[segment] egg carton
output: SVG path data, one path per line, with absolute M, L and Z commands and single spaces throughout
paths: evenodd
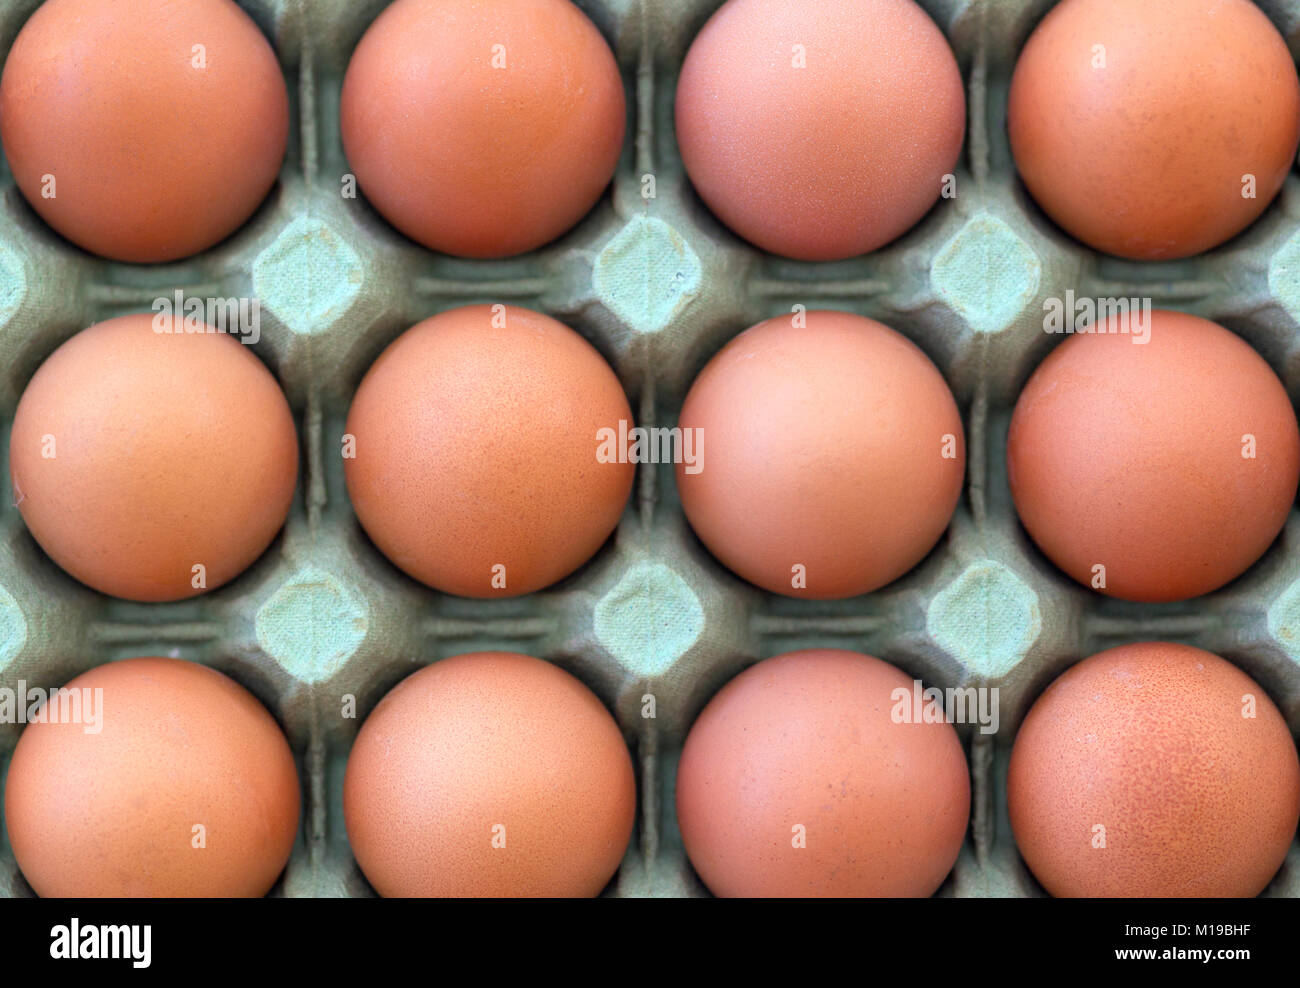
M 1016 177 L 1005 129 L 1007 91 L 1017 52 L 1052 0 L 920 0 L 952 44 L 966 85 L 969 119 L 956 190 L 897 242 L 862 258 L 830 263 L 791 262 L 756 250 L 719 225 L 689 186 L 673 136 L 673 89 L 688 46 L 720 0 L 577 0 L 615 50 L 628 94 L 629 132 L 612 188 L 577 227 L 554 244 L 516 259 L 469 262 L 433 253 L 401 237 L 361 199 L 346 199 L 338 111 L 343 74 L 357 41 L 388 0 L 240 0 L 274 45 L 291 92 L 292 134 L 279 184 L 249 223 L 220 246 L 179 264 L 129 265 L 93 258 L 55 235 L 23 201 L 6 166 L 0 174 L 0 443 L 7 444 L 16 403 L 35 369 L 63 341 L 92 322 L 148 307 L 179 289 L 192 296 L 260 298 L 263 334 L 254 349 L 280 380 L 296 417 L 302 455 L 299 488 L 285 529 L 255 566 L 227 585 L 190 601 L 146 605 L 100 596 L 63 573 L 39 550 L 15 510 L 6 468 L 0 498 L 0 685 L 55 686 L 104 661 L 145 654 L 180 656 L 221 669 L 254 692 L 283 725 L 298 762 L 305 802 L 298 840 L 276 896 L 373 895 L 350 852 L 342 816 L 342 780 L 349 748 L 366 714 L 393 685 L 422 665 L 465 651 L 505 648 L 544 657 L 577 675 L 603 698 L 622 728 L 636 764 L 640 803 L 633 838 L 608 895 L 691 896 L 708 894 L 685 857 L 672 798 L 678 755 L 693 720 L 719 687 L 757 659 L 804 647 L 844 647 L 880 656 L 935 687 L 997 687 L 1001 718 L 996 734 L 959 724 L 972 775 L 973 811 L 968 837 L 941 896 L 1042 896 L 1016 851 L 1005 807 L 1006 764 L 1019 722 L 1049 681 L 1078 660 L 1111 645 L 1150 638 L 1187 642 L 1223 655 L 1257 679 L 1300 733 L 1300 513 L 1252 570 L 1222 590 L 1191 602 L 1140 605 L 1102 597 L 1065 578 L 1027 539 L 1009 498 L 1004 449 L 1011 409 L 1025 380 L 1059 338 L 1043 332 L 1043 300 L 1062 296 L 1143 297 L 1220 322 L 1246 339 L 1300 397 L 1300 177 L 1293 173 L 1263 217 L 1228 245 L 1192 260 L 1149 264 L 1101 256 L 1060 232 L 1033 203 Z M 643 466 L 616 534 L 584 568 L 556 586 L 515 600 L 461 600 L 418 585 L 388 562 L 362 533 L 345 493 L 340 446 L 348 404 L 370 362 L 406 327 L 445 308 L 477 302 L 517 303 L 555 316 L 588 338 L 615 368 L 642 425 L 674 425 L 688 386 L 709 358 L 744 328 L 796 305 L 852 311 L 882 321 L 915 341 L 939 366 L 962 410 L 969 453 L 964 494 L 946 536 L 913 572 L 875 593 L 844 601 L 795 600 L 759 591 L 722 568 L 691 533 L 680 506 L 671 465 Z M 1300 0 L 1261 0 L 1261 7 L 1300 55 Z M 39 0 L 1 0 L 0 51 L 5 52 Z M 0 896 L 32 895 L 0 830 Z M 1265 895 L 1300 897 L 1300 847 L 1295 846 Z M 20 727 L 0 724 L 0 773 L 6 770 Z M 356 698 L 356 718 L 342 716 L 346 697 Z

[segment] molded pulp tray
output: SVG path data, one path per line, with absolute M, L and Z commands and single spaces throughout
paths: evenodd
M 1214 319 L 1247 339 L 1300 398 L 1300 178 L 1293 171 L 1280 197 L 1247 232 L 1212 253 L 1176 263 L 1133 263 L 1096 254 L 1057 230 L 1028 198 L 1015 175 L 1005 132 L 1007 86 L 1017 53 L 1052 0 L 920 0 L 951 42 L 967 85 L 968 127 L 954 198 L 943 200 L 901 240 L 862 258 L 832 263 L 789 262 L 755 250 L 718 225 L 688 185 L 673 137 L 673 92 L 684 52 L 719 0 L 578 0 L 616 51 L 628 93 L 629 131 L 612 189 L 574 231 L 541 251 L 506 261 L 464 261 L 432 253 L 400 236 L 361 199 L 345 199 L 338 111 L 341 81 L 354 46 L 387 0 L 240 0 L 274 44 L 291 92 L 294 122 L 282 178 L 254 219 L 219 247 L 179 264 L 135 266 L 99 260 L 64 242 L 32 213 L 5 168 L 0 174 L 0 443 L 7 444 L 15 406 L 34 370 L 60 343 L 85 326 L 173 295 L 261 298 L 263 332 L 255 351 L 280 379 L 297 418 L 303 463 L 289 524 L 261 560 L 234 582 L 189 602 L 141 605 L 95 594 L 59 570 L 33 542 L 14 507 L 6 466 L 0 498 L 0 684 L 53 687 L 106 660 L 146 654 L 175 655 L 218 667 L 252 690 L 286 728 L 304 783 L 304 808 L 298 844 L 274 895 L 373 895 L 350 853 L 342 820 L 341 779 L 358 725 L 387 690 L 418 667 L 452 654 L 490 648 L 534 653 L 575 673 L 612 708 L 633 753 L 639 784 L 638 824 L 610 895 L 706 895 L 683 855 L 672 793 L 678 754 L 691 722 L 718 687 L 757 659 L 806 646 L 846 647 L 879 656 L 935 687 L 998 686 L 1002 716 L 996 736 L 959 725 L 973 777 L 973 821 L 957 865 L 939 894 L 965 896 L 1043 895 L 1014 849 L 1003 791 L 1010 745 L 1029 704 L 1067 666 L 1108 646 L 1145 638 L 1188 642 L 1226 656 L 1262 684 L 1300 734 L 1300 514 L 1258 564 L 1222 591 L 1181 604 L 1141 605 L 1105 598 L 1067 580 L 1034 548 L 1017 522 L 1007 486 L 1004 447 L 1010 411 L 1028 375 L 1060 338 L 1043 332 L 1043 299 L 1062 295 L 1139 297 Z M 885 322 L 919 344 L 940 367 L 962 410 L 969 450 L 967 485 L 948 533 L 919 567 L 882 591 L 838 603 L 788 599 L 757 591 L 716 564 L 684 523 L 670 465 L 643 466 L 616 536 L 576 575 L 545 591 L 514 600 L 460 600 L 420 586 L 389 563 L 361 532 L 346 495 L 339 445 L 348 404 L 365 371 L 384 346 L 416 321 L 459 304 L 503 301 L 551 313 L 593 342 L 617 370 L 641 425 L 672 426 L 693 376 L 723 344 L 751 324 L 799 305 L 854 311 Z M 1260 1 L 1296 55 L 1300 50 L 1300 0 Z M 0 49 L 3 53 L 40 0 L 0 0 Z M 0 831 L 0 895 L 32 895 Z M 1265 895 L 1300 896 L 1300 847 L 1295 846 Z M 0 724 L 0 772 L 5 769 L 21 728 Z M 340 716 L 345 694 L 357 697 L 356 719 Z M 642 718 L 643 695 L 654 694 L 657 717 Z M 654 198 L 643 198 L 643 175 L 654 175 Z M 181 152 L 159 170 L 185 166 Z

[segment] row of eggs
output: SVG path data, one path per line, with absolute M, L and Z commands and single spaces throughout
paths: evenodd
M 1039 25 L 1020 55 L 1010 87 L 1007 124 L 1017 167 L 1032 196 L 1064 229 L 1099 251 L 1146 260 L 1187 257 L 1223 243 L 1254 222 L 1281 188 L 1300 144 L 1300 81 L 1283 36 L 1250 0 L 1063 0 Z M 252 21 L 229 0 L 47 0 L 19 32 L 0 79 L 0 138 L 18 186 L 37 212 L 69 240 L 101 256 L 145 264 L 188 257 L 223 240 L 251 216 L 277 179 L 288 141 L 290 102 L 275 54 Z M 675 97 L 676 133 L 686 170 L 701 198 L 728 227 L 762 249 L 801 260 L 833 260 L 872 251 L 906 232 L 951 188 L 967 122 L 958 62 L 939 28 L 912 0 L 728 0 L 704 26 L 686 54 Z M 347 160 L 370 203 L 399 230 L 428 248 L 465 257 L 503 257 L 538 248 L 571 228 L 597 201 L 616 170 L 626 126 L 626 100 L 618 66 L 600 31 L 568 0 L 395 0 L 370 26 L 351 57 L 340 98 L 339 125 Z M 180 140 L 186 166 L 162 171 Z
M 1282 715 L 1256 683 L 1225 659 L 1188 645 L 1150 642 L 1110 648 L 1066 670 L 1035 703 L 1017 734 L 1005 792 L 1014 836 L 1024 861 L 1049 893 L 1060 896 L 1252 896 L 1262 891 L 1282 864 L 1300 819 L 1300 759 Z M 806 650 L 763 660 L 730 681 L 702 710 L 684 743 L 676 778 L 676 814 L 688 858 L 710 891 L 723 896 L 928 896 L 944 883 L 965 841 L 972 797 L 966 755 L 943 707 L 908 709 L 919 684 L 882 659 L 844 650 Z M 518 653 L 480 652 L 444 658 L 405 678 L 372 710 L 351 748 L 343 785 L 344 818 L 352 853 L 374 889 L 384 896 L 591 896 L 605 888 L 626 854 L 637 807 L 634 765 L 616 722 L 586 685 L 551 663 Z M 102 665 L 74 679 L 21 736 L 8 771 L 3 813 L 14 856 L 34 891 L 44 896 L 257 896 L 270 890 L 288 861 L 299 821 L 299 781 L 290 747 L 272 717 L 250 693 L 219 672 L 179 659 L 135 658 Z
M 446 593 L 481 598 L 530 594 L 573 573 L 597 552 L 619 522 L 632 487 L 636 449 L 613 450 L 616 437 L 629 437 L 632 412 L 614 371 L 582 336 L 550 317 L 520 307 L 479 305 L 443 311 L 402 333 L 372 364 L 355 394 L 340 443 L 349 495 L 361 525 L 385 556 L 413 578 Z M 1015 506 L 1032 540 L 1068 575 L 1105 594 L 1135 601 L 1178 601 L 1216 590 L 1262 557 L 1287 520 L 1300 480 L 1300 428 L 1284 386 L 1261 356 L 1229 330 L 1190 314 L 1155 310 L 1138 338 L 1109 323 L 1068 338 L 1037 368 L 1022 392 L 1010 423 L 1006 465 Z M 688 392 L 678 420 L 677 486 L 689 524 L 714 556 L 741 577 L 768 591 L 811 599 L 843 599 L 880 589 L 916 566 L 943 536 L 962 492 L 966 454 L 962 415 L 941 373 L 917 346 L 880 322 L 845 312 L 819 310 L 766 320 L 738 335 L 706 364 Z M 285 523 L 297 482 L 299 447 L 289 404 L 272 374 L 235 335 L 185 332 L 176 317 L 138 313 L 94 325 L 66 341 L 40 366 L 19 399 L 9 449 L 14 500 L 33 537 L 62 569 L 103 594 L 145 602 L 183 599 L 225 584 L 258 558 Z

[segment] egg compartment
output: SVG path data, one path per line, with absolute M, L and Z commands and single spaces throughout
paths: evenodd
M 1072 583 L 1038 552 L 1018 524 L 1007 485 L 1004 447 L 1011 410 L 1025 380 L 1059 338 L 1042 332 L 1042 302 L 1072 289 L 1080 296 L 1144 297 L 1221 322 L 1249 341 L 1300 397 L 1300 177 L 1292 173 L 1281 196 L 1249 230 L 1217 251 L 1184 261 L 1151 265 L 1100 256 L 1060 232 L 1029 199 L 1016 176 L 1005 132 L 1006 95 L 1017 52 L 1052 0 L 920 0 L 953 45 L 967 87 L 968 125 L 954 199 L 941 201 L 912 232 L 871 255 L 837 263 L 790 262 L 755 250 L 718 224 L 688 185 L 673 136 L 673 87 L 688 46 L 720 0 L 578 0 L 616 52 L 628 96 L 629 131 L 612 189 L 574 230 L 549 247 L 515 259 L 470 262 L 435 254 L 403 238 L 360 198 L 345 200 L 337 108 L 350 52 L 387 0 L 240 0 L 272 41 L 290 89 L 293 125 L 281 180 L 251 222 L 213 250 L 178 264 L 138 266 L 95 259 L 60 239 L 32 213 L 5 170 L 0 176 L 0 443 L 6 444 L 19 394 L 41 361 L 75 331 L 173 294 L 260 298 L 263 336 L 254 348 L 283 384 L 297 422 L 302 457 L 299 489 L 286 528 L 255 566 L 227 585 L 188 602 L 145 605 L 107 598 L 80 585 L 46 558 L 21 523 L 5 471 L 0 506 L 0 685 L 53 687 L 106 660 L 144 654 L 175 655 L 216 666 L 253 691 L 283 724 L 299 764 L 304 798 L 300 838 L 274 895 L 372 895 L 349 850 L 342 818 L 342 775 L 355 731 L 383 693 L 421 665 L 460 652 L 500 647 L 545 657 L 576 674 L 602 697 L 621 725 L 637 766 L 639 806 L 635 833 L 610 895 L 707 895 L 685 857 L 673 809 L 676 759 L 694 717 L 721 685 L 755 660 L 798 648 L 832 645 L 874 653 L 935 687 L 998 687 L 1001 704 L 997 734 L 959 725 L 972 772 L 973 823 L 958 862 L 939 894 L 965 896 L 1042 895 L 1014 849 L 1005 806 L 1006 762 L 1020 719 L 1050 680 L 1077 660 L 1115 643 L 1156 638 L 1188 642 L 1221 654 L 1257 679 L 1300 733 L 1300 511 L 1259 564 L 1224 590 L 1190 602 L 1145 606 L 1104 598 Z M 419 585 L 392 566 L 361 532 L 346 496 L 340 447 L 349 402 L 369 364 L 401 331 L 434 312 L 470 302 L 511 302 L 551 314 L 590 339 L 616 370 L 641 425 L 673 426 L 688 387 L 707 359 L 744 328 L 798 304 L 860 312 L 905 333 L 937 363 L 958 400 L 967 434 L 968 479 L 950 530 L 918 568 L 879 592 L 837 603 L 792 599 L 761 592 L 723 569 L 692 535 L 679 506 L 671 465 L 642 465 L 618 531 L 590 563 L 555 587 L 517 599 L 481 601 L 452 598 Z M 1268 0 L 1259 4 L 1300 54 L 1300 0 Z M 0 830 L 0 895 L 32 895 Z M 0 11 L 3 52 L 40 0 L 7 0 Z M 1300 896 L 1300 847 L 1295 846 L 1266 895 Z M 0 772 L 4 772 L 21 726 L 0 724 Z

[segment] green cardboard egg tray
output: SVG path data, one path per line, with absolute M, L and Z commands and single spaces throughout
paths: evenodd
M 920 0 L 951 42 L 967 85 L 968 123 L 956 190 L 901 239 L 867 256 L 835 263 L 791 262 L 754 249 L 717 223 L 687 181 L 673 134 L 674 85 L 687 48 L 720 0 L 578 0 L 615 50 L 626 85 L 629 127 L 612 189 L 575 229 L 548 247 L 515 259 L 473 262 L 436 254 L 400 236 L 360 198 L 346 199 L 338 113 L 342 78 L 354 47 L 387 0 L 240 0 L 275 46 L 292 98 L 291 142 L 279 183 L 249 223 L 217 248 L 177 264 L 131 265 L 96 259 L 53 234 L 21 197 L 6 166 L 0 173 L 0 442 L 6 445 L 18 397 L 40 363 L 64 340 L 91 323 L 148 307 L 159 296 L 258 297 L 263 310 L 257 354 L 279 378 L 296 416 L 302 457 L 298 492 L 285 529 L 257 563 L 232 583 L 190 601 L 149 605 L 108 598 L 76 582 L 43 555 L 14 509 L 5 455 L 0 506 L 0 685 L 53 687 L 104 661 L 147 654 L 180 656 L 219 668 L 255 693 L 283 725 L 298 762 L 304 797 L 299 838 L 275 896 L 372 896 L 349 850 L 342 815 L 342 780 L 349 748 L 364 717 L 392 686 L 422 665 L 465 651 L 508 648 L 552 660 L 595 689 L 621 725 L 637 769 L 639 804 L 634 836 L 607 895 L 705 896 L 684 854 L 672 798 L 678 754 L 694 718 L 721 685 L 758 659 L 803 647 L 843 647 L 881 656 L 932 687 L 998 687 L 1001 725 L 993 736 L 959 724 L 972 775 L 972 825 L 942 896 L 1044 895 L 1016 853 L 1005 805 L 1006 764 L 1015 733 L 1032 700 L 1066 667 L 1105 647 L 1146 638 L 1188 642 L 1223 655 L 1258 680 L 1300 734 L 1300 512 L 1261 561 L 1228 587 L 1195 601 L 1147 606 L 1105 598 L 1066 579 L 1027 539 L 1009 498 L 1004 449 L 1010 411 L 1028 375 L 1061 338 L 1043 332 L 1043 301 L 1051 296 L 1140 297 L 1216 320 L 1248 340 L 1300 399 L 1300 175 L 1246 232 L 1217 250 L 1179 263 L 1138 263 L 1099 255 L 1062 233 L 1034 206 L 1016 176 L 1005 131 L 1007 87 L 1019 49 L 1052 0 Z M 517 303 L 556 316 L 592 342 L 618 372 L 640 425 L 674 426 L 687 388 L 706 361 L 742 329 L 797 305 L 853 311 L 880 320 L 916 341 L 940 367 L 962 410 L 969 453 L 965 491 L 947 535 L 915 570 L 878 592 L 841 602 L 797 600 L 761 592 L 728 572 L 700 545 L 682 516 L 671 465 L 643 465 L 616 535 L 585 567 L 558 585 L 518 599 L 478 601 L 451 597 L 417 584 L 384 559 L 360 529 L 345 492 L 340 443 L 349 402 L 364 373 L 386 344 L 417 321 L 449 307 L 478 302 Z M 1261 0 L 1260 5 L 1300 55 L 1300 0 Z M 39 0 L 2 0 L 0 52 L 5 52 Z M 32 896 L 0 828 L 0 896 Z M 1300 897 L 1300 846 L 1295 845 L 1265 895 Z M 0 774 L 6 769 L 21 726 L 0 724 Z M 357 716 L 341 715 L 351 695 Z

